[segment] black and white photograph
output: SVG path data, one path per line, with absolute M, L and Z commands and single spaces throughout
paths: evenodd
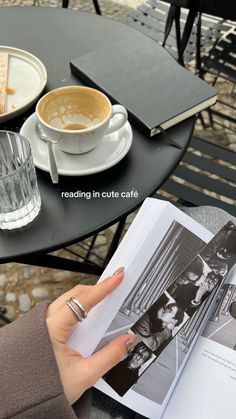
M 158 299 L 149 309 L 134 325 L 131 330 L 138 335 L 144 344 L 157 356 L 159 355 L 168 343 L 172 340 L 175 335 L 179 331 L 189 318 L 189 317 L 176 302 L 172 297 L 165 292 Z
M 221 275 L 217 275 L 214 271 L 212 271 L 207 274 L 207 276 L 203 278 L 199 284 L 196 294 L 193 300 L 191 301 L 190 306 L 186 311 L 191 317 L 199 307 L 210 295 L 213 290 L 221 283 L 222 279 Z
M 143 373 L 150 365 L 156 358 L 156 357 L 150 350 L 143 342 L 139 342 L 128 356 L 121 362 L 113 368 L 103 377 L 108 384 L 121 396 L 122 396 L 137 382 L 139 378 Z
M 191 310 L 199 307 L 206 293 L 209 293 L 213 283 L 213 278 L 209 277 L 212 273 L 211 269 L 205 261 L 198 255 L 197 255 L 189 265 L 180 275 L 175 282 L 169 286 L 168 290 L 169 294 L 173 297 L 180 307 L 190 315 L 192 315 L 195 310 Z
M 112 322 L 96 350 L 103 346 L 112 339 L 117 336 L 128 331 L 166 290 L 171 283 L 175 280 L 192 260 L 195 256 L 206 245 L 201 239 L 174 220 L 170 227 L 167 231 L 163 239 L 144 268 L 141 275 L 137 280 L 135 285 L 124 301 L 119 311 Z
M 236 227 L 232 222 L 228 222 L 220 232 L 216 235 L 208 246 L 200 252 L 200 255 L 206 262 L 215 273 L 217 275 L 223 277 L 227 274 L 234 264 L 236 259 Z
M 204 330 L 202 335 L 207 338 L 223 345 L 231 349 L 236 350 L 236 285 L 232 284 L 225 284 L 219 292 L 212 314 Z
M 197 265 L 199 268 L 199 272 L 202 272 L 201 277 L 194 280 L 192 273 L 192 280 L 189 275 L 189 284 L 180 286 L 179 291 L 178 288 L 172 292 L 173 290 L 168 290 L 170 293 L 181 305 L 185 309 L 189 316 L 192 316 L 202 303 L 208 298 L 212 291 L 218 287 L 236 261 L 236 229 L 233 223 L 228 222 L 225 226 L 211 241 L 195 259 L 191 263 L 187 270 L 197 271 Z M 186 305 L 187 301 L 189 305 L 188 309 Z M 191 299 L 189 304 L 190 297 Z
M 203 302 L 207 299 L 213 290 L 220 284 L 222 280 L 222 276 L 218 273 L 211 269 L 206 262 L 202 259 L 200 255 L 197 255 L 195 259 L 191 263 L 183 272 L 178 278 L 167 290 L 170 294 L 176 301 L 183 310 L 191 317 L 192 317 L 199 308 Z
M 132 327 L 148 309 L 164 292 L 205 245 L 205 242 L 176 221 L 173 221 L 159 245 L 146 265 L 132 290 L 127 297 L 106 332 L 103 338 L 97 346 L 96 351 L 100 349 L 113 338 L 129 331 Z M 171 333 L 174 337 L 158 357 L 149 367 L 131 389 L 155 402 L 162 403 L 184 359 L 194 334 L 191 328 L 186 333 L 186 338 L 179 337 L 186 326 L 183 326 L 180 332 L 176 335 L 177 325 Z M 156 377 L 160 377 L 159 386 L 155 385 L 156 381 Z

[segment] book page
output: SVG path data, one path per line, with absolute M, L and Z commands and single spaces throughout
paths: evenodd
M 127 396 L 131 387 L 134 392 L 136 387 L 140 384 L 140 394 L 149 398 L 153 397 L 153 402 L 165 403 L 167 390 L 160 401 L 160 390 L 164 388 L 168 390 L 172 383 L 167 380 L 167 374 L 164 374 L 160 385 L 154 386 L 155 380 L 159 375 L 157 369 L 161 354 L 165 357 L 165 361 L 162 365 L 169 369 L 173 358 L 170 353 L 166 356 L 165 348 L 169 348 L 175 337 L 179 339 L 178 354 L 182 355 L 182 366 L 185 363 L 192 345 L 199 334 L 213 302 L 227 274 L 236 262 L 236 227 L 232 222 L 228 222 L 198 254 L 190 262 L 170 285 L 167 279 L 165 286 L 165 291 L 157 295 L 154 288 L 147 299 L 147 287 L 150 291 L 150 281 L 147 271 L 141 281 L 142 295 L 137 287 L 126 300 L 126 307 L 122 307 L 114 320 L 107 334 L 110 338 L 113 331 L 120 330 L 120 326 L 127 327 L 124 317 L 131 320 L 132 314 L 136 313 L 138 317 L 133 325 L 129 323 L 130 330 L 125 329 L 128 333 L 132 332 L 139 336 L 141 341 L 125 359 L 107 373 L 104 377 L 105 381 L 112 387 L 119 396 Z M 177 232 L 178 223 L 174 220 L 172 225 L 163 239 L 160 247 L 164 248 L 166 255 L 170 249 L 169 242 L 173 243 L 173 237 L 177 237 L 180 242 L 183 234 L 185 244 L 190 249 L 195 237 L 182 226 L 180 236 Z M 160 285 L 163 281 L 163 273 L 158 278 L 159 266 L 154 268 L 156 283 Z M 173 248 L 164 263 L 164 270 L 168 269 L 168 263 L 173 253 Z M 152 260 L 148 265 L 147 270 L 152 271 Z M 158 250 L 159 255 L 157 259 L 160 265 L 162 256 Z M 143 377 L 147 379 L 146 386 L 142 380 Z M 141 309 L 145 300 L 145 310 Z M 176 230 L 171 240 L 173 230 Z M 149 305 L 151 299 L 154 303 Z M 185 247 L 181 244 L 181 250 Z M 144 310 L 144 314 L 139 315 Z M 155 418 L 157 414 L 155 409 Z
M 163 419 L 205 419 L 235 419 L 236 358 L 236 266 L 234 266 L 227 278 L 226 282 L 219 292 L 209 319 L 204 329 L 200 338 L 195 346 L 163 416 Z
M 78 325 L 70 339 L 69 345 L 86 356 L 98 349 L 117 336 L 126 333 L 178 276 L 189 263 L 211 238 L 212 234 L 203 227 L 169 203 L 149 198 L 145 202 L 105 271 L 101 279 L 111 274 L 120 266 L 125 266 L 125 278 L 121 286 L 104 301 L 94 308 L 84 322 Z M 204 306 L 197 318 L 191 319 L 191 335 L 184 345 L 178 335 L 178 327 L 172 331 L 173 338 L 154 363 L 153 357 L 148 360 L 146 365 L 147 369 L 140 370 L 138 382 L 121 398 L 103 379 L 98 382 L 97 388 L 124 404 L 146 416 L 157 419 L 161 415 L 194 342 L 196 331 L 205 313 Z M 171 304 L 173 298 L 167 293 L 166 297 Z

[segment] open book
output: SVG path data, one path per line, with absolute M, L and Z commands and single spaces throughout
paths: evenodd
M 236 414 L 222 412 L 234 403 L 232 396 L 236 378 L 236 354 L 234 350 L 236 339 L 236 321 L 234 326 L 233 313 L 236 309 L 233 304 L 234 296 L 236 301 L 236 286 L 224 286 L 226 275 L 231 269 L 231 281 L 236 281 L 236 273 L 233 267 L 236 261 L 236 227 L 230 222 L 214 237 L 210 232 L 168 202 L 147 198 L 104 272 L 100 280 L 110 275 L 120 266 L 125 266 L 125 280 L 109 297 L 94 308 L 84 322 L 76 327 L 69 341 L 69 345 L 87 357 L 111 340 L 122 333 L 136 333 L 140 338 L 140 343 L 129 356 L 97 383 L 96 387 L 123 404 L 149 418 L 158 419 L 164 415 L 164 419 L 198 419 L 199 417 L 207 419 L 233 418 Z M 219 398 L 219 389 L 224 392 L 224 397 Z M 235 331 L 231 337 L 230 330 L 235 327 Z M 203 329 L 209 318 L 211 322 Z M 216 300 L 218 305 L 214 307 Z

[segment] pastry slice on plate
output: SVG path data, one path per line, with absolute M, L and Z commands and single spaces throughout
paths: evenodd
M 0 115 L 5 113 L 7 109 L 7 89 L 8 71 L 8 67 L 9 55 L 6 53 L 1 53 L 0 56 Z

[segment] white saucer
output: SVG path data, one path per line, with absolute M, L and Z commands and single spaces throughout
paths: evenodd
M 131 127 L 128 120 L 125 125 L 119 130 L 104 137 L 104 138 L 99 146 L 93 150 L 85 154 L 75 155 L 68 154 L 58 149 L 56 145 L 53 146 L 54 152 L 59 174 L 67 176 L 82 176 L 97 173 L 105 170 L 113 166 L 123 159 L 131 147 L 133 135 Z M 49 172 L 48 155 L 48 150 L 46 142 L 45 142 L 38 137 L 35 127 L 37 119 L 36 113 L 34 113 L 26 120 L 21 129 L 20 132 L 30 143 L 32 151 L 34 163 L 37 168 Z

